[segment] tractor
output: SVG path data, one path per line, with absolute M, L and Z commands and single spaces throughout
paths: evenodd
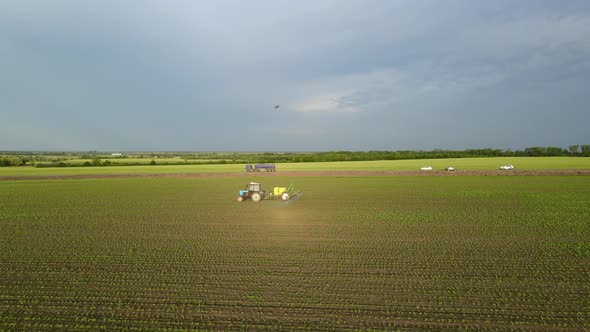
M 268 194 L 262 189 L 261 183 L 251 182 L 246 185 L 244 190 L 240 190 L 237 200 L 239 202 L 249 199 L 254 202 L 258 202 L 264 199 L 280 199 L 286 201 L 298 195 L 292 183 L 288 188 L 284 187 L 274 187 L 272 192 Z

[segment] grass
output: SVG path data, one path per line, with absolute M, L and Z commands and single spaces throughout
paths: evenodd
M 277 171 L 348 170 L 417 170 L 423 166 L 431 166 L 435 169 L 441 170 L 448 166 L 452 166 L 459 170 L 463 169 L 472 170 L 497 170 L 502 164 L 513 164 L 518 169 L 590 169 L 590 158 L 554 157 L 520 157 L 506 158 L 495 157 L 491 158 L 432 159 L 428 160 L 369 161 L 349 162 L 286 163 L 277 164 Z M 115 174 L 138 173 L 174 173 L 209 172 L 243 172 L 246 164 L 232 164 L 228 165 L 171 165 L 137 166 L 87 167 L 43 168 L 21 167 L 8 167 L 0 168 L 0 176 L 23 175 L 65 175 L 88 174 Z
M 293 182 L 304 192 L 301 199 L 287 203 L 273 201 L 236 203 L 235 198 L 247 179 L 123 179 L 0 181 L 0 324 L 0 330 L 193 330 L 305 330 L 322 331 L 345 330 L 590 330 L 588 275 L 590 271 L 590 176 L 512 177 L 441 177 L 267 178 L 263 184 L 268 188 Z
M 282 170 L 388 170 L 418 170 L 423 166 L 431 166 L 436 170 L 444 170 L 447 166 L 452 166 L 459 170 L 497 170 L 501 165 L 512 164 L 518 169 L 590 169 L 590 158 L 550 157 L 540 157 L 536 158 L 516 157 L 509 158 L 501 157 L 493 157 L 489 158 L 459 158 L 416 160 L 378 161 L 342 162 L 330 163 L 302 163 L 280 164 Z

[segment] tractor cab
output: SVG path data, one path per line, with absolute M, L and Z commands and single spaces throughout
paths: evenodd
M 259 183 L 251 182 L 246 185 L 246 189 L 249 191 L 255 191 L 257 192 L 261 190 L 261 184 Z

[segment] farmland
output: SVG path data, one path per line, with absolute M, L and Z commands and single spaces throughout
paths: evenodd
M 166 178 L 1 181 L 0 189 L 0 330 L 74 329 L 148 331 L 197 330 L 297 330 L 325 331 L 340 330 L 590 330 L 590 176 L 457 177 L 362 177 L 340 178 L 276 177 L 262 179 L 267 187 L 294 182 L 304 193 L 299 201 L 234 202 L 238 190 L 244 186 L 245 178 L 186 179 Z M 365 166 L 406 168 L 410 165 L 362 162 Z M 580 163 L 570 168 L 589 168 Z M 469 167 L 488 167 L 470 163 Z
M 492 158 L 466 158 L 444 159 L 418 160 L 370 161 L 340 162 L 283 163 L 277 164 L 277 171 L 314 171 L 337 170 L 361 170 L 376 171 L 399 170 L 416 170 L 425 165 L 431 166 L 435 169 L 441 170 L 448 166 L 453 166 L 459 170 L 497 170 L 500 165 L 507 164 L 514 164 L 517 170 L 570 169 L 590 169 L 590 158 L 558 157 L 494 157 Z M 91 167 L 64 167 L 46 168 L 22 167 L 10 167 L 0 168 L 0 176 L 25 176 L 58 175 L 105 174 L 140 174 L 220 172 L 244 172 L 245 164 L 205 165 L 171 165 L 141 166 L 113 166 Z

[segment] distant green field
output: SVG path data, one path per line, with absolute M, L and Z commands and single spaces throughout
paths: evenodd
M 0 331 L 67 330 L 141 331 L 222 330 L 397 331 L 555 330 L 590 331 L 590 283 L 590 176 L 499 177 L 414 177 L 293 178 L 275 177 L 263 179 L 268 188 L 293 182 L 304 194 L 296 201 L 235 202 L 237 193 L 247 179 L 237 178 L 203 179 L 119 179 L 3 181 L 0 188 Z M 395 163 L 344 163 L 355 170 L 361 165 L 399 165 Z
M 470 170 L 495 170 L 504 164 L 512 164 L 518 169 L 590 169 L 590 158 L 550 157 L 515 157 L 509 158 L 494 157 L 490 158 L 472 158 L 413 160 L 381 161 L 335 162 L 300 163 L 277 163 L 277 171 L 350 170 L 417 170 L 423 166 L 431 166 L 435 169 L 441 170 L 448 166 L 452 166 L 459 170 L 463 169 Z M 183 173 L 206 172 L 243 172 L 246 164 L 229 164 L 227 165 L 170 165 L 136 166 L 88 167 L 41 168 L 25 167 L 8 167 L 0 168 L 0 175 L 64 175 L 87 174 L 115 174 L 138 173 Z
M 342 162 L 328 163 L 302 163 L 280 164 L 282 170 L 417 170 L 424 166 L 430 166 L 437 170 L 443 170 L 450 165 L 458 170 L 497 170 L 501 165 L 508 164 L 512 164 L 518 169 L 590 169 L 590 158 L 550 157 L 529 158 L 525 157 L 513 157 L 509 158 L 499 157 L 492 157 L 490 158 L 465 158 L 443 159 L 413 160 L 377 161 Z

